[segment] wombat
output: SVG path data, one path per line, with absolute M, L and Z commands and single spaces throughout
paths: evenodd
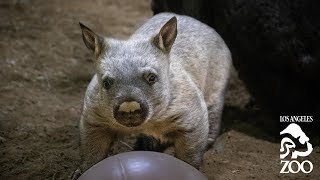
M 210 27 L 190 17 L 167 13 L 162 13 L 153 17 L 144 24 L 127 40 L 118 40 L 99 36 L 80 22 L 84 43 L 93 53 L 96 73 L 87 88 L 80 123 L 80 154 L 82 161 L 80 168 L 82 172 L 106 157 L 111 146 L 115 139 L 122 136 L 134 134 L 147 136 L 139 139 L 137 144 L 146 145 L 156 150 L 158 145 L 174 146 L 175 156 L 199 169 L 206 148 L 213 144 L 219 132 L 221 117 L 224 101 L 224 93 L 229 74 L 231 63 L 231 55 L 228 48 L 220 36 Z

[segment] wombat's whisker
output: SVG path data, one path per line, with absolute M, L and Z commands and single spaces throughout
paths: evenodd
M 127 147 L 131 150 L 134 150 L 134 148 L 125 142 L 120 140 L 119 142 L 126 146 Z

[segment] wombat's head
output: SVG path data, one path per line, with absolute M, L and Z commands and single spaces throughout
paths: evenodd
M 177 33 L 177 20 L 174 16 L 163 26 L 159 32 L 148 38 L 142 39 L 131 39 L 124 41 L 101 37 L 80 23 L 84 42 L 87 47 L 94 53 L 94 63 L 96 68 L 96 72 L 99 84 L 101 99 L 106 112 L 112 115 L 112 119 L 125 126 L 131 127 L 140 125 L 147 121 L 157 113 L 162 113 L 168 105 L 170 97 L 169 80 L 169 60 L 170 50 L 175 40 Z

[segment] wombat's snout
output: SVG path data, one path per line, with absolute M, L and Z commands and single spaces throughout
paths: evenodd
M 117 121 L 119 123 L 125 126 L 132 127 L 140 125 L 144 122 L 148 114 L 148 110 L 147 106 L 145 102 L 133 99 L 123 99 L 125 100 L 120 100 L 114 107 L 114 117 Z

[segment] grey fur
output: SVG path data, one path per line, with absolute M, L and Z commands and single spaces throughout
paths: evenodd
M 222 111 L 224 100 L 224 92 L 229 75 L 229 70 L 231 63 L 231 55 L 226 45 L 220 36 L 210 27 L 192 18 L 169 13 L 162 13 L 153 17 L 143 25 L 127 40 L 118 40 L 107 38 L 96 37 L 95 45 L 102 51 L 94 51 L 95 57 L 94 63 L 96 68 L 96 73 L 89 85 L 86 92 L 80 124 L 82 171 L 87 169 L 99 161 L 105 158 L 115 138 L 131 134 L 143 134 L 154 137 L 163 143 L 170 143 L 174 146 L 176 157 L 183 160 L 197 168 L 200 166 L 206 147 L 214 142 L 219 132 Z M 145 122 L 139 126 L 133 127 L 124 126 L 118 123 L 113 116 L 112 108 L 118 97 L 128 96 L 145 100 L 149 109 Z M 167 48 L 168 52 L 162 50 L 155 40 L 159 34 L 161 27 L 173 16 L 177 17 L 177 36 L 172 46 Z M 141 71 L 156 71 L 160 80 L 150 87 L 141 76 Z M 107 90 L 102 87 L 104 77 L 112 77 L 114 81 L 113 87 Z M 176 36 L 169 34 L 171 38 Z

